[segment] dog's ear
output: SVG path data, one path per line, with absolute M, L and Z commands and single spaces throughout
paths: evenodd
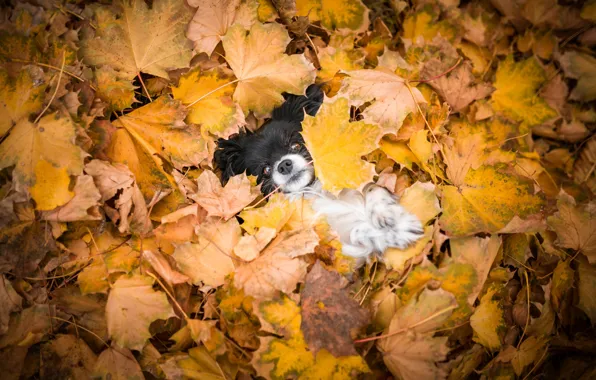
M 218 147 L 214 154 L 214 161 L 216 165 L 222 172 L 222 182 L 225 186 L 230 177 L 240 174 L 246 171 L 247 168 L 245 162 L 245 149 L 247 142 L 249 136 L 246 133 L 242 132 L 227 139 L 220 138 L 217 143 Z
M 297 121 L 301 122 L 304 118 L 304 112 L 311 116 L 315 115 L 320 107 L 324 99 L 324 94 L 319 85 L 313 84 L 308 87 L 304 96 L 299 96 L 291 94 L 285 95 L 286 100 L 280 107 L 275 109 L 272 114 L 272 119 L 292 122 Z

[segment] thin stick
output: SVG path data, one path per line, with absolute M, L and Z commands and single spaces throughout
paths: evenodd
M 526 322 L 522 334 L 522 335 L 518 343 L 517 348 L 518 350 L 520 346 L 526 333 L 526 331 L 529 325 L 530 319 L 530 288 L 529 279 L 527 273 L 527 271 L 524 271 L 524 276 L 526 281 L 527 293 L 527 308 L 528 306 Z
M 441 77 L 446 75 L 455 69 L 462 61 L 461 57 L 459 57 L 457 62 L 450 68 L 446 71 L 438 75 L 427 79 L 421 80 L 412 80 L 409 82 L 426 83 L 435 80 Z
M 390 334 L 383 335 L 356 340 L 355 339 L 354 343 L 362 343 L 382 339 L 396 335 L 405 332 L 409 330 L 425 323 L 445 313 L 457 308 L 457 305 L 452 305 L 435 313 L 428 317 L 412 325 L 398 330 Z
M 148 275 L 154 278 L 163 289 L 173 302 L 178 308 L 183 315 L 187 322 L 187 324 L 190 319 L 189 317 L 177 301 L 165 286 L 159 279 L 159 278 L 150 272 L 147 272 Z
M 188 108 L 192 107 L 194 105 L 206 97 L 214 93 L 227 86 L 235 83 L 240 82 L 240 79 L 236 79 L 234 80 L 226 83 L 208 92 L 186 106 Z
M 65 51 L 63 51 L 62 64 L 59 74 L 55 90 L 50 100 L 46 106 L 42 111 L 37 117 L 34 122 L 34 124 L 37 124 L 40 119 L 50 106 L 54 99 L 58 91 L 64 69 L 65 63 Z
M 36 65 L 39 66 L 51 69 L 56 71 L 60 71 L 61 69 L 55 66 L 47 64 L 31 61 L 30 61 L 14 58 L 9 59 L 13 62 Z M 82 82 L 86 82 L 87 81 L 83 78 L 75 74 L 65 70 L 62 71 L 67 75 L 72 77 Z M 90 87 L 95 90 L 97 89 L 94 86 L 90 84 Z
M 52 318 L 64 322 L 72 324 L 76 327 L 74 328 L 79 328 L 93 335 L 105 345 L 110 349 L 110 345 L 94 332 L 82 326 L 76 324 L 68 320 L 59 317 L 53 316 L 50 317 Z
M 529 377 L 538 367 L 539 366 L 546 355 L 548 351 L 549 346 L 548 345 L 545 349 L 543 354 L 533 367 L 523 379 L 523 380 L 527 380 Z
M 144 90 L 146 94 L 150 101 L 151 102 L 153 101 L 147 89 L 141 76 L 141 75 L 140 71 L 137 75 Z

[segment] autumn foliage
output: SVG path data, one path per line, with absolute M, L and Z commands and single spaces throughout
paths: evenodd
M 406 380 L 484 378 L 592 378 L 596 316 L 596 108 L 596 1 L 558 2 L 554 0 L 416 1 L 334 0 L 133 0 L 113 1 L 15 0 L 3 3 L 0 37 L 0 367 L 1 379 L 50 378 L 271 379 L 401 378 Z M 245 130 L 255 132 L 284 100 L 283 93 L 302 94 L 311 83 L 321 83 L 327 96 L 317 116 L 305 116 L 303 136 L 322 187 L 333 194 L 375 182 L 401 197 L 401 204 L 425 224 L 425 236 L 405 250 L 393 248 L 361 265 L 343 254 L 337 234 L 312 210 L 309 199 L 290 200 L 278 193 L 264 199 L 254 177 L 239 174 L 223 185 L 212 161 L 217 140 Z

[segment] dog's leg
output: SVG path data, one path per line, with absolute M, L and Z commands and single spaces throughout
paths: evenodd
M 398 203 L 398 199 L 388 191 L 380 186 L 373 185 L 365 188 L 365 206 L 367 217 L 373 227 L 383 233 L 381 238 L 377 238 L 379 247 L 381 251 L 388 247 L 396 247 L 401 249 L 405 248 L 420 238 L 424 234 L 423 226 L 416 216 L 408 212 Z

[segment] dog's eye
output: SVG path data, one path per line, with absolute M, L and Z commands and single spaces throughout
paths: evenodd
M 271 173 L 271 168 L 270 166 L 266 166 L 265 168 L 264 166 L 263 173 L 265 176 L 269 176 Z
M 299 151 L 301 147 L 301 144 L 297 143 L 293 143 L 295 144 L 292 144 L 290 148 L 291 148 L 292 151 Z

